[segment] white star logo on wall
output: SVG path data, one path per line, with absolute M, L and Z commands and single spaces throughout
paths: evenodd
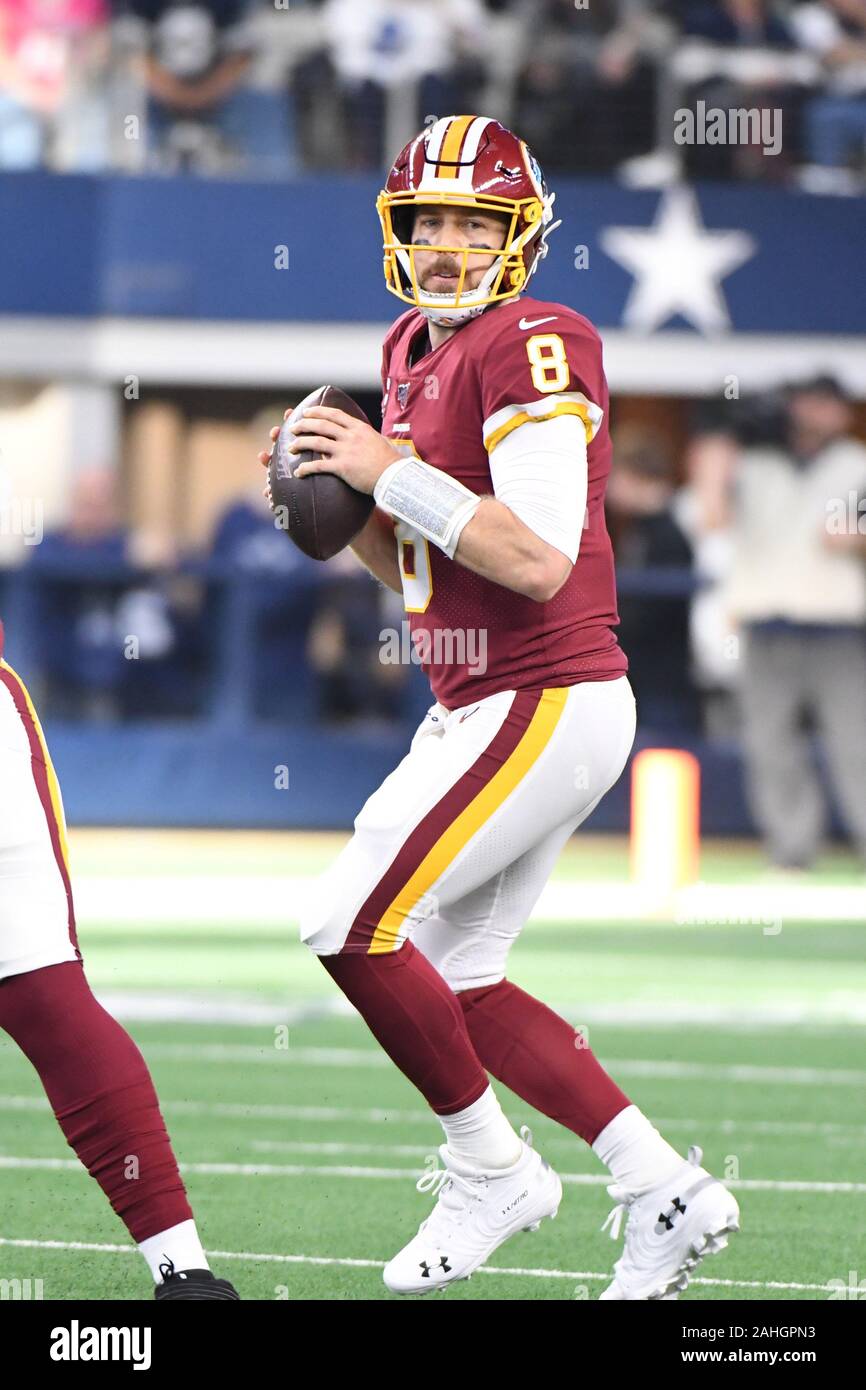
M 648 228 L 608 227 L 600 236 L 605 253 L 636 277 L 622 314 L 625 327 L 651 333 L 675 314 L 679 314 L 705 334 L 723 331 L 732 325 L 720 282 L 755 254 L 758 246 L 753 237 L 743 231 L 715 231 L 704 228 L 696 198 L 690 188 L 679 185 L 663 194 L 653 224 Z

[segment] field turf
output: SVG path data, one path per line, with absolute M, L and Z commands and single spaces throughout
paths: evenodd
M 253 1299 L 385 1299 L 380 1266 L 412 1235 L 431 1204 L 413 1185 L 442 1134 L 416 1093 L 340 999 L 321 967 L 282 925 L 257 920 L 256 894 L 269 874 L 315 872 L 339 844 L 328 837 L 120 837 L 73 835 L 73 867 L 91 885 L 140 873 L 177 883 L 179 877 L 231 872 L 250 877 L 249 909 L 212 927 L 189 910 L 144 920 L 118 888 L 116 920 L 104 912 L 80 924 L 88 974 L 99 995 L 128 1023 L 151 1067 L 212 1265 Z M 617 1081 L 679 1148 L 700 1144 L 708 1167 L 731 1180 L 742 1210 L 743 1230 L 725 1253 L 704 1263 L 686 1299 L 821 1300 L 866 1278 L 866 978 L 865 925 L 786 921 L 771 935 L 756 926 L 532 920 L 512 955 L 510 978 L 544 998 L 589 1035 L 590 1044 Z M 27 1061 L 0 1034 L 0 1279 L 41 1280 L 45 1299 L 150 1297 L 149 1274 L 102 1195 L 65 1145 Z M 587 1146 L 497 1086 L 509 1116 L 533 1130 L 535 1142 L 565 1179 L 559 1218 L 502 1246 L 483 1273 L 447 1291 L 448 1299 L 597 1299 L 620 1247 L 599 1230 L 610 1207 L 602 1168 Z M 586 837 L 556 872 L 579 896 L 583 880 L 624 872 L 623 846 Z M 706 852 L 707 876 L 746 883 L 760 872 L 753 850 L 735 847 Z M 836 858 L 824 862 L 814 882 L 856 883 L 852 862 Z

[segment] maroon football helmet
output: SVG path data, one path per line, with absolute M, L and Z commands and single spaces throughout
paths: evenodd
M 547 236 L 560 223 L 553 221 L 552 208 L 555 195 L 549 193 L 540 166 L 526 144 L 492 117 L 463 115 L 442 117 L 408 143 L 396 158 L 376 205 L 383 231 L 385 280 L 388 290 L 441 326 L 456 326 L 476 316 L 490 305 L 519 295 L 547 251 Z M 469 247 L 435 245 L 437 251 L 461 260 L 454 293 L 434 293 L 421 288 L 414 259 L 418 250 L 429 252 L 431 243 L 411 240 L 416 207 L 438 204 L 498 214 L 508 219 L 504 244 L 476 288 L 464 288 L 471 257 L 479 255 Z

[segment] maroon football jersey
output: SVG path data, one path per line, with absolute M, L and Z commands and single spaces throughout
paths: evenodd
M 531 404 L 536 416 L 549 401 L 549 414 L 574 413 L 584 418 L 588 441 L 588 498 L 577 560 L 565 584 L 551 601 L 540 603 L 480 576 L 450 558 L 403 522 L 394 522 L 404 594 L 414 644 L 437 700 L 450 710 L 501 691 L 616 679 L 628 669 L 612 628 L 618 623 L 612 550 L 604 518 L 603 499 L 611 461 L 607 391 L 600 338 L 590 322 L 565 305 L 523 296 L 485 311 L 409 366 L 410 345 L 423 341 L 428 322 L 416 308 L 405 312 L 392 326 L 383 345 L 383 434 L 480 495 L 494 495 L 487 450 L 525 418 L 517 408 Z

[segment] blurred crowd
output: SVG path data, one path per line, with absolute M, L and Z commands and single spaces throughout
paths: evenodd
M 773 863 L 783 870 L 804 870 L 814 863 L 828 820 L 825 788 L 829 784 L 850 839 L 866 863 L 866 445 L 854 435 L 851 403 L 836 378 L 821 375 L 774 394 L 704 413 L 687 445 L 680 484 L 671 454 L 651 430 L 627 427 L 614 435 L 615 464 L 608 492 L 608 509 L 617 560 L 621 641 L 626 650 L 641 723 L 677 742 L 694 730 L 716 738 L 735 735 L 743 749 L 750 806 Z
M 128 523 L 117 471 L 97 466 L 79 471 L 72 482 L 65 523 L 25 550 L 24 567 L 0 571 L 0 599 L 10 632 L 28 633 L 27 659 L 40 705 L 47 717 L 100 722 L 135 719 L 231 718 L 299 723 L 417 723 L 429 703 L 429 689 L 418 668 L 381 661 L 385 631 L 399 629 L 406 616 L 400 598 L 374 581 L 347 550 L 324 564 L 307 558 L 279 530 L 258 486 L 236 498 L 221 512 L 204 547 L 154 552 L 151 544 Z
M 382 170 L 401 145 L 432 116 L 465 110 L 494 115 L 522 133 L 548 171 L 613 172 L 638 185 L 689 175 L 795 182 L 814 191 L 859 192 L 866 162 L 866 0 L 494 0 L 41 0 L 0 0 L 0 168 L 73 170 L 182 170 L 279 178 L 307 170 Z M 774 109 L 782 113 L 782 146 L 770 156 L 755 130 L 745 143 L 675 142 L 678 110 Z
M 616 557 L 621 639 L 644 733 L 678 747 L 710 742 L 744 749 L 751 807 L 774 862 L 786 870 L 809 867 L 822 840 L 827 781 L 855 845 L 866 859 L 866 446 L 857 435 L 852 405 L 837 379 L 820 375 L 761 397 L 700 406 L 683 440 L 613 405 L 614 464 L 607 492 L 607 517 Z M 275 525 L 257 478 L 244 494 L 230 496 L 198 547 L 160 553 L 130 523 L 119 470 L 94 467 L 76 473 L 63 524 L 24 550 L 25 564 L 0 572 L 0 601 L 10 634 L 26 634 L 34 688 L 45 716 L 88 720 L 199 719 L 414 728 L 429 704 L 429 688 L 416 660 L 385 661 L 396 639 L 411 653 L 401 598 L 372 579 L 347 550 L 325 564 L 306 558 Z

